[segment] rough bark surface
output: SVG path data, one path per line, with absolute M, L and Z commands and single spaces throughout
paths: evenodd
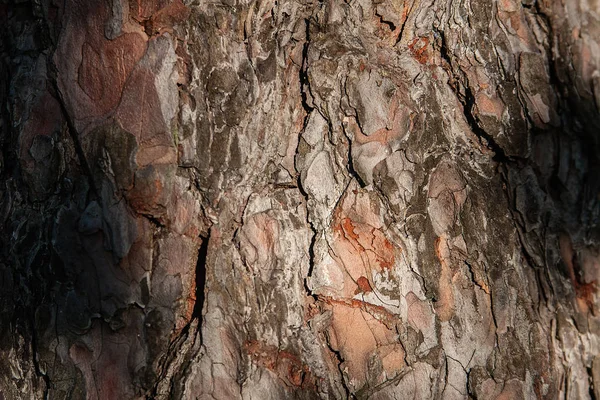
M 245 0 L 3 0 L 0 5 L 0 132 L 0 399 L 313 399 L 464 399 L 600 399 L 600 316 L 596 282 L 600 277 L 600 3 L 596 0 L 355 0 L 345 1 Z

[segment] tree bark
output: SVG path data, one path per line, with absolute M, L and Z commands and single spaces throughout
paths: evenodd
M 347 1 L 253 0 L 3 0 L 0 5 L 1 48 L 0 275 L 0 399 L 351 399 L 462 399 L 600 399 L 600 321 L 597 281 L 600 277 L 600 4 L 595 0 L 351 0 Z

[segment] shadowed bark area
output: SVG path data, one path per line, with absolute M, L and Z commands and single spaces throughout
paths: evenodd
M 0 7 L 0 371 L 0 399 L 552 399 L 600 399 L 600 320 L 597 282 L 600 275 L 600 4 L 595 0 L 368 0 L 334 1 L 266 0 L 1 0 Z

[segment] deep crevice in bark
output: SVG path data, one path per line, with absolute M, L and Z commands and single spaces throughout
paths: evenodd
M 391 32 L 395 31 L 396 30 L 396 26 L 392 21 L 386 20 L 385 21 L 384 16 L 381 15 L 376 12 L 375 15 L 380 18 L 379 19 L 380 23 L 386 25 Z
M 340 378 L 340 383 L 345 392 L 346 399 L 356 399 L 356 396 L 352 392 L 348 386 L 345 379 L 344 372 L 342 369 L 342 365 L 344 360 L 339 350 L 334 350 L 330 343 L 329 338 L 326 338 L 326 342 L 328 350 L 334 355 L 336 360 Z
M 304 21 L 305 27 L 305 42 L 302 49 L 302 64 L 299 69 L 299 71 L 301 102 L 304 109 L 307 114 L 307 118 L 305 118 L 305 127 L 307 120 L 308 116 L 314 107 L 308 104 L 308 94 L 310 94 L 310 84 L 307 70 L 308 68 L 308 50 L 310 43 L 310 19 L 306 18 Z
M 504 149 L 496 142 L 492 136 L 481 127 L 474 112 L 476 105 L 475 98 L 468 83 L 462 81 L 467 78 L 459 79 L 455 74 L 452 59 L 447 48 L 444 30 L 435 29 L 441 39 L 440 50 L 440 54 L 442 58 L 448 65 L 450 69 L 449 73 L 451 79 L 455 80 L 456 84 L 461 85 L 464 90 L 464 94 L 460 92 L 459 88 L 451 84 L 450 86 L 458 99 L 463 106 L 463 113 L 467 122 L 471 128 L 472 132 L 477 136 L 482 144 L 491 149 L 494 153 L 493 160 L 502 163 L 510 162 L 511 158 L 506 155 Z
M 587 366 L 586 370 L 588 374 L 589 384 L 589 390 L 588 392 L 591 400 L 597 400 L 595 392 L 593 374 L 592 368 Z
M 394 46 L 398 45 L 402 39 L 408 18 L 414 6 L 414 2 L 411 2 L 411 5 L 401 23 L 402 24 L 400 30 L 400 31 L 395 41 Z
M 158 230 L 160 230 L 166 228 L 166 225 L 158 218 L 148 213 L 144 213 L 140 214 L 142 215 Z
M 196 298 L 192 315 L 192 319 L 199 319 L 199 331 L 201 332 L 202 311 L 204 306 L 205 298 L 206 274 L 206 269 L 208 252 L 208 248 L 210 237 L 210 232 L 205 236 L 201 236 L 202 242 L 198 251 L 198 256 L 195 273 L 195 294 Z
M 155 381 L 151 391 L 146 396 L 146 400 L 152 400 L 162 394 L 161 388 L 164 388 L 164 384 L 168 379 L 169 389 L 169 393 L 173 395 L 182 391 L 181 385 L 185 380 L 193 359 L 198 354 L 199 348 L 203 341 L 202 332 L 202 313 L 205 301 L 206 271 L 210 234 L 210 229 L 207 234 L 200 236 L 201 244 L 198 250 L 198 254 L 195 273 L 195 299 L 194 306 L 190 320 L 181 330 L 177 337 L 169 343 L 168 350 L 160 361 L 160 375 Z M 187 342 L 191 340 L 191 344 Z
M 47 400 L 49 395 L 49 391 L 51 387 L 51 382 L 50 378 L 47 374 L 42 372 L 39 364 L 38 355 L 38 337 L 35 325 L 35 317 L 33 317 L 30 322 L 31 326 L 31 343 L 32 359 L 34 366 L 36 374 L 43 379 L 45 386 L 43 394 L 45 400 Z
M 506 163 L 511 161 L 511 157 L 507 156 L 502 148 L 494 139 L 494 138 L 481 127 L 474 113 L 474 109 L 476 106 L 475 100 L 471 88 L 467 84 L 464 86 L 465 90 L 465 97 L 461 96 L 457 93 L 459 100 L 463 105 L 464 115 L 473 132 L 477 135 L 481 142 L 494 152 L 493 160 L 502 163 Z
M 356 171 L 353 165 L 352 154 L 352 147 L 349 142 L 348 149 L 348 158 L 347 171 L 351 178 L 355 179 L 361 187 L 363 187 L 367 186 L 367 185 Z M 350 139 L 346 139 L 349 141 L 350 143 Z
M 299 135 L 301 135 L 305 130 L 312 112 L 314 112 L 314 108 L 308 104 L 308 93 L 310 93 L 310 84 L 307 71 L 308 65 L 308 49 L 310 42 L 310 21 L 307 17 L 304 21 L 305 27 L 305 42 L 302 49 L 302 63 L 299 69 L 301 103 L 306 114 L 304 117 L 302 129 Z M 309 261 L 309 268 L 303 284 L 307 294 L 308 295 L 316 299 L 309 288 L 307 278 L 311 276 L 314 268 L 314 246 L 316 239 L 317 231 L 310 221 L 309 217 L 307 212 L 307 224 L 311 227 L 312 235 L 308 249 Z M 298 189 L 307 202 L 310 197 L 303 187 L 301 181 L 299 173 L 296 180 Z M 298 154 L 298 147 L 295 150 L 295 158 Z

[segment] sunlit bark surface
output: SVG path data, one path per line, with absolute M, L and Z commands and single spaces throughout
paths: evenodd
M 0 399 L 501 399 L 600 399 L 600 305 L 596 282 L 600 277 L 600 3 L 596 0 L 252 0 L 2 0 L 0 8 Z

